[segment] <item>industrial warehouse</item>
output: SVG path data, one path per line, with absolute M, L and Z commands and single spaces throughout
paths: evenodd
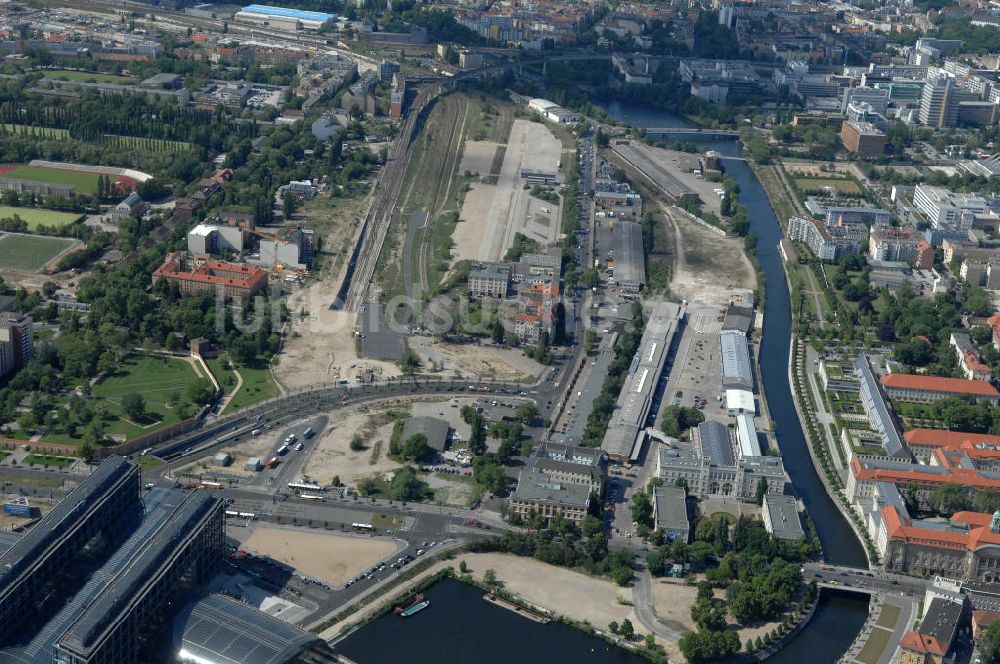
M 648 433 L 646 425 L 652 405 L 653 397 L 657 389 L 675 333 L 684 317 L 685 307 L 672 303 L 660 303 L 655 306 L 646 325 L 639 349 L 634 357 L 625 383 L 622 389 L 601 447 L 610 459 L 621 462 L 639 459 Z
M 304 661 L 335 661 L 324 641 L 247 606 L 212 612 L 211 608 L 229 600 L 198 591 L 219 570 L 225 551 L 223 502 L 208 491 L 181 492 L 153 487 L 142 497 L 139 466 L 121 457 L 110 457 L 0 557 L 0 613 L 3 617 L 0 648 L 0 664 L 87 664 L 148 661 L 154 653 L 143 653 L 145 645 L 171 638 L 179 645 L 175 656 L 182 661 L 257 664 Z M 234 622 L 253 627 L 234 631 Z M 172 608 L 188 606 L 175 618 Z M 159 649 L 154 658 L 163 659 Z
M 244 7 L 241 11 L 237 12 L 234 18 L 238 20 L 276 29 L 293 31 L 300 30 L 320 30 L 330 25 L 337 17 L 332 14 L 255 4 Z

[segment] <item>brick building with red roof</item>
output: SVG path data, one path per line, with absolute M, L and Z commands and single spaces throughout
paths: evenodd
M 220 261 L 206 261 L 189 268 L 179 253 L 172 253 L 167 255 L 165 262 L 153 272 L 153 281 L 162 278 L 178 286 L 182 295 L 194 295 L 206 293 L 220 294 L 226 299 L 250 296 L 266 288 L 268 275 L 266 271 L 256 266 Z
M 890 398 L 905 402 L 922 403 L 932 403 L 945 398 L 957 396 L 970 396 L 978 400 L 984 400 L 994 405 L 1000 404 L 1000 392 L 991 384 L 985 381 L 910 374 L 886 374 L 881 377 L 881 383 Z

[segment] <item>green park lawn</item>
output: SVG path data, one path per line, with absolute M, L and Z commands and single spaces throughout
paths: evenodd
M 62 227 L 73 223 L 82 218 L 82 214 L 76 213 L 42 209 L 5 206 L 0 206 L 0 219 L 12 218 L 16 215 L 27 223 L 29 230 L 35 230 L 41 225 L 52 227 Z
M 187 385 L 198 377 L 191 365 L 179 359 L 149 356 L 133 356 L 126 359 L 116 372 L 94 387 L 93 394 L 106 402 L 117 419 L 115 423 L 108 427 L 108 432 L 126 435 L 130 439 L 151 431 L 160 426 L 172 424 L 180 420 L 177 409 L 168 403 L 175 394 L 183 398 Z M 121 400 L 124 395 L 138 391 L 146 401 L 146 415 L 141 422 L 134 423 L 126 419 L 121 409 Z
M 227 412 L 235 411 L 255 404 L 278 395 L 278 389 L 273 379 L 266 359 L 258 358 L 254 364 L 248 367 L 239 366 L 238 371 L 243 380 L 243 384 L 232 398 L 227 407 Z
M 77 193 L 88 194 L 96 193 L 99 175 L 91 172 L 42 167 L 18 165 L 3 175 L 8 178 L 67 185 L 75 185 Z
M 168 404 L 175 393 L 183 401 L 188 384 L 199 377 L 191 365 L 181 359 L 152 356 L 129 356 L 115 373 L 93 387 L 92 401 L 96 404 L 104 404 L 107 410 L 103 423 L 105 434 L 123 436 L 128 440 L 177 422 L 181 419 L 178 407 Z M 146 414 L 136 423 L 125 417 L 121 407 L 122 397 L 130 393 L 139 393 L 144 397 Z M 72 436 L 58 424 L 53 424 L 42 437 L 48 442 L 78 444 L 82 442 L 85 429 L 79 426 Z M 57 407 L 64 405 L 57 400 Z

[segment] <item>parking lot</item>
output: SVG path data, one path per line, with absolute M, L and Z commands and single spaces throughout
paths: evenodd
M 674 357 L 661 410 L 669 405 L 700 407 L 706 418 L 728 419 L 723 396 L 719 334 L 722 326 L 719 307 L 693 304 L 689 305 L 687 322 L 682 331 L 682 335 Z

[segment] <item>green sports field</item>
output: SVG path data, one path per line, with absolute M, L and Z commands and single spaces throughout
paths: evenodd
M 56 80 L 77 81 L 102 83 L 125 84 L 133 83 L 138 80 L 132 77 L 95 72 L 67 70 L 50 70 L 45 72 L 46 77 Z
M 97 193 L 98 173 L 19 165 L 3 173 L 4 177 L 57 184 L 74 185 L 78 193 L 87 194 Z
M 52 227 L 60 227 L 74 223 L 83 216 L 78 213 L 71 213 L 44 209 L 0 206 L 0 219 L 12 218 L 16 215 L 27 222 L 29 230 L 34 230 L 41 225 Z
M 38 272 L 59 253 L 75 243 L 75 239 L 16 234 L 5 234 L 0 236 L 0 270 L 4 269 L 25 272 Z

